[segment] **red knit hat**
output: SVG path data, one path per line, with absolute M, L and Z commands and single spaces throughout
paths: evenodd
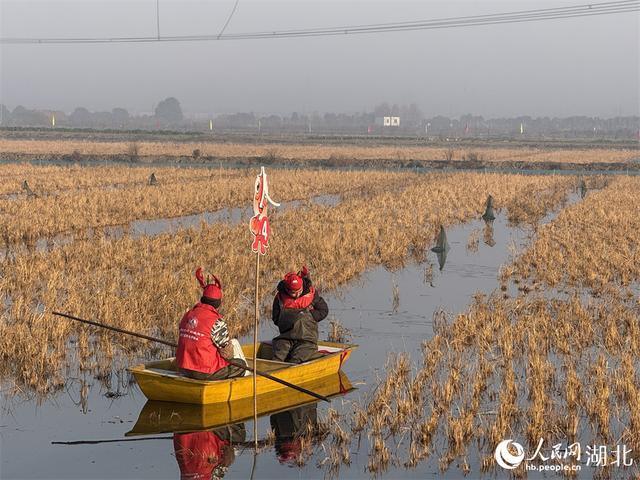
M 300 291 L 303 287 L 303 278 L 308 275 L 308 270 L 306 266 L 303 266 L 301 271 L 297 273 L 291 272 L 287 273 L 284 277 L 285 286 L 288 292 L 293 293 Z
M 303 288 L 303 281 L 300 276 L 293 272 L 290 272 L 285 275 L 284 280 L 285 286 L 288 292 L 293 293 L 298 291 Z
M 195 275 L 200 285 L 203 289 L 203 294 L 202 296 L 210 299 L 217 300 L 222 299 L 223 295 L 221 282 L 219 280 L 215 275 L 211 274 L 214 280 L 212 283 L 209 283 L 209 279 L 205 282 L 202 266 L 197 268 Z

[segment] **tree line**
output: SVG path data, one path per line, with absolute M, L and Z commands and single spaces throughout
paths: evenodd
M 155 108 L 153 114 L 131 115 L 125 108 L 115 108 L 110 111 L 92 112 L 83 107 L 78 107 L 69 114 L 61 111 L 29 109 L 19 105 L 12 110 L 0 104 L 0 127 L 34 127 L 108 129 L 123 130 L 229 131 L 265 133 L 299 133 L 372 135 L 414 135 L 428 137 L 459 137 L 537 136 L 550 136 L 568 138 L 612 138 L 631 139 L 640 138 L 640 116 L 631 116 L 608 118 L 574 116 L 562 118 L 524 116 L 486 119 L 482 116 L 464 115 L 457 118 L 425 115 L 416 104 L 403 105 L 380 103 L 369 112 L 349 113 L 321 113 L 302 114 L 295 111 L 289 115 L 263 115 L 250 112 L 214 115 L 198 118 L 188 118 L 184 115 L 179 101 L 172 96 L 159 102 Z M 401 124 L 392 126 L 386 125 L 383 119 L 388 116 L 399 117 Z

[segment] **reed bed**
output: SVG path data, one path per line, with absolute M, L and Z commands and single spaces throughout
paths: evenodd
M 531 455 L 542 439 L 547 450 L 558 443 L 567 446 L 580 441 L 584 463 L 587 445 L 606 445 L 610 452 L 623 445 L 632 450 L 633 468 L 610 465 L 592 471 L 596 478 L 637 478 L 640 444 L 640 304 L 632 289 L 637 285 L 636 251 L 638 243 L 638 179 L 623 176 L 609 182 L 590 178 L 585 199 L 562 210 L 555 220 L 539 227 L 532 245 L 501 271 L 502 282 L 533 283 L 515 298 L 497 292 L 488 297 L 477 294 L 468 310 L 451 318 L 441 311 L 434 314 L 434 336 L 423 344 L 422 362 L 414 365 L 406 355 L 391 355 L 386 375 L 368 399 L 354 404 L 353 412 L 341 420 L 358 436 L 367 435 L 372 446 L 367 469 L 375 476 L 392 466 L 414 468 L 422 462 L 435 461 L 442 472 L 455 465 L 465 476 L 469 471 L 469 457 L 480 458 L 480 470 L 500 473 L 493 456 L 497 443 L 513 438 Z M 511 473 L 517 478 L 528 475 L 523 465 Z M 575 465 L 577 459 L 570 457 L 564 464 Z M 519 210 L 523 203 L 517 199 L 514 212 Z
M 166 339 L 175 339 L 177 321 L 200 295 L 192 274 L 196 266 L 203 265 L 220 275 L 225 287 L 224 314 L 234 335 L 246 333 L 252 324 L 252 290 L 255 258 L 250 252 L 251 235 L 246 225 L 214 224 L 151 237 L 78 240 L 50 251 L 32 251 L 6 259 L 0 282 L 0 290 L 4 307 L 0 316 L 0 375 L 31 391 L 43 393 L 62 388 L 66 366 L 77 365 L 82 369 L 111 368 L 111 361 L 158 353 L 157 349 L 138 341 L 103 332 L 89 333 L 87 329 L 47 314 L 54 308 Z M 391 269 L 399 268 L 413 259 L 421 260 L 440 227 L 465 221 L 482 215 L 487 192 L 494 196 L 496 208 L 509 208 L 515 199 L 534 185 L 539 196 L 556 189 L 558 183 L 570 191 L 574 181 L 568 177 L 459 173 L 421 175 L 419 180 L 395 192 L 387 188 L 351 195 L 334 207 L 314 205 L 271 215 L 273 234 L 269 253 L 263 263 L 263 302 L 266 307 L 283 272 L 306 264 L 310 266 L 315 281 L 322 289 L 331 290 L 350 281 L 372 266 L 383 265 Z M 273 196 L 277 199 L 282 180 L 277 181 L 272 177 Z M 349 177 L 341 173 L 343 182 L 351 183 Z
M 421 462 L 435 460 L 443 472 L 455 464 L 464 473 L 468 472 L 468 458 L 479 456 L 483 472 L 495 470 L 494 449 L 499 442 L 511 438 L 522 444 L 527 452 L 534 452 L 542 438 L 547 449 L 556 444 L 608 445 L 613 448 L 624 443 L 633 450 L 636 460 L 640 439 L 639 393 L 640 321 L 638 303 L 612 293 L 596 300 L 584 300 L 577 295 L 565 300 L 549 300 L 542 297 L 522 297 L 513 299 L 477 296 L 469 310 L 450 321 L 444 316 L 437 317 L 434 337 L 423 344 L 423 360 L 415 371 L 406 355 L 391 357 L 386 376 L 367 401 L 355 405 L 353 414 L 343 419 L 342 424 L 350 424 L 354 434 L 368 436 L 373 447 L 369 457 L 369 471 L 374 474 L 382 473 L 391 465 L 413 468 Z M 607 475 L 628 477 L 629 471 L 605 468 Z M 526 473 L 523 466 L 513 473 L 519 477 Z
M 155 186 L 134 184 L 125 188 L 113 189 L 100 188 L 81 191 L 65 191 L 53 196 L 0 200 L 0 237 L 6 248 L 19 242 L 32 247 L 38 240 L 68 232 L 80 237 L 95 234 L 91 229 L 126 224 L 135 220 L 144 219 L 169 218 L 218 210 L 225 207 L 250 206 L 255 172 L 250 170 L 234 171 L 209 170 L 180 172 L 183 182 L 164 183 L 164 176 L 158 173 L 163 182 Z M 274 197 L 279 201 L 306 199 L 316 195 L 380 189 L 394 189 L 418 180 L 419 175 L 410 173 L 356 172 L 283 170 L 272 170 L 270 174 L 270 181 L 275 186 Z M 190 173 L 190 180 L 186 181 L 184 173 Z
M 172 184 L 188 182 L 198 178 L 209 178 L 214 172 L 217 178 L 228 178 L 246 176 L 246 170 L 238 169 L 217 168 L 213 170 L 209 168 L 189 168 L 159 167 L 155 168 L 133 165 L 129 166 L 117 165 L 104 166 L 54 165 L 36 165 L 25 163 L 13 163 L 0 166 L 0 196 L 27 196 L 22 186 L 25 180 L 37 196 L 55 195 L 68 190 L 82 190 L 108 188 L 140 187 L 148 185 L 151 174 L 155 172 L 160 184 Z
M 531 247 L 521 254 L 511 267 L 502 271 L 505 282 L 511 275 L 523 281 L 528 280 L 537 288 L 570 286 L 589 288 L 596 293 L 613 285 L 626 287 L 636 285 L 640 279 L 640 208 L 640 177 L 621 177 L 613 180 L 606 188 L 596 191 L 590 189 L 583 200 L 563 210 L 555 221 L 541 227 Z
M 178 157 L 192 157 L 194 150 L 199 150 L 200 157 L 231 158 L 250 158 L 268 157 L 282 159 L 314 160 L 323 159 L 352 159 L 371 160 L 388 159 L 411 160 L 443 160 L 464 161 L 471 158 L 488 161 L 504 161 L 523 160 L 535 162 L 564 162 L 586 164 L 596 162 L 623 162 L 638 157 L 638 149 L 569 149 L 505 148 L 448 147 L 408 146 L 354 146 L 312 145 L 223 143 L 163 142 L 137 142 L 139 158 L 163 156 Z M 72 155 L 76 152 L 81 155 L 114 155 L 129 156 L 131 144 L 126 142 L 93 142 L 69 140 L 22 140 L 0 139 L 0 153 L 26 153 L 34 155 Z

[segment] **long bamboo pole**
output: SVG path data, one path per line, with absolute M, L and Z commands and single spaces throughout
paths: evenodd
M 258 445 L 257 408 L 257 367 L 258 331 L 259 309 L 259 284 L 260 262 L 260 252 L 257 252 L 256 257 L 255 294 L 255 315 L 254 319 L 253 352 L 253 394 L 254 416 L 254 435 L 256 450 Z

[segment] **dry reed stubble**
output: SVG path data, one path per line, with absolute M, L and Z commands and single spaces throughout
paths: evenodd
M 565 208 L 554 221 L 541 227 L 532 246 L 519 256 L 514 264 L 514 276 L 518 279 L 536 279 L 552 288 L 561 285 L 586 287 L 597 293 L 611 284 L 625 286 L 640 282 L 640 251 L 636 247 L 640 241 L 640 211 L 637 207 L 640 202 L 640 177 L 620 177 L 610 182 L 606 188 L 592 192 L 582 201 Z M 506 279 L 510 272 L 505 272 Z
M 67 191 L 56 195 L 33 198 L 0 200 L 0 236 L 7 248 L 16 243 L 22 243 L 33 247 L 37 240 L 65 232 L 72 232 L 81 239 L 100 233 L 91 230 L 107 226 L 124 225 L 139 219 L 171 218 L 218 210 L 224 207 L 250 206 L 255 172 L 244 170 L 239 174 L 230 176 L 228 171 L 209 170 L 201 172 L 195 171 L 189 181 L 161 184 L 157 186 L 135 185 L 118 189 L 106 189 L 102 188 L 80 191 Z M 415 183 L 420 177 L 412 173 L 309 171 L 282 171 L 274 170 L 270 175 L 273 196 L 279 201 L 306 199 L 316 195 L 331 194 L 373 192 L 377 189 L 393 190 Z
M 192 276 L 195 265 L 206 265 L 221 275 L 225 284 L 225 303 L 223 311 L 234 334 L 246 332 L 250 325 L 254 259 L 247 251 L 251 240 L 247 227 L 219 224 L 148 238 L 132 238 L 79 240 L 49 252 L 31 252 L 5 261 L 0 287 L 6 306 L 2 324 L 4 375 L 14 375 L 30 387 L 42 392 L 50 390 L 67 358 L 65 340 L 79 330 L 76 324 L 45 317 L 55 328 L 39 333 L 38 342 L 27 344 L 31 311 L 39 305 L 49 310 L 55 307 L 114 325 L 164 338 L 174 339 L 177 320 L 199 295 Z M 410 185 L 400 192 L 372 192 L 370 196 L 349 198 L 334 208 L 316 206 L 272 215 L 273 238 L 270 252 L 264 262 L 263 285 L 275 285 L 282 273 L 306 263 L 311 266 L 315 282 L 325 289 L 332 289 L 355 278 L 372 265 L 380 264 L 397 269 L 406 263 L 412 246 L 426 246 L 440 224 L 448 225 L 481 215 L 487 190 L 493 192 L 498 207 L 507 208 L 522 189 L 532 184 L 547 190 L 565 179 L 507 175 L 457 174 L 421 176 L 420 185 Z M 79 356 L 87 368 L 94 362 L 109 363 L 115 353 L 102 339 L 114 336 L 97 331 L 91 338 L 95 345 L 80 352 Z M 139 342 L 119 336 L 118 352 L 139 355 L 157 351 Z M 28 363 L 34 353 L 31 348 L 48 360 L 40 363 Z M 264 305 L 268 304 L 271 293 L 268 287 L 263 290 Z M 232 274 L 236 282 L 225 282 Z M 410 212 L 406 205 L 416 206 Z
M 503 148 L 475 148 L 458 147 L 454 149 L 448 148 L 413 146 L 383 146 L 309 145 L 282 144 L 275 147 L 271 144 L 167 142 L 137 142 L 140 159 L 149 156 L 169 156 L 192 157 L 194 149 L 200 150 L 200 157 L 213 157 L 217 159 L 249 158 L 265 158 L 269 161 L 299 159 L 310 161 L 321 159 L 351 159 L 368 160 L 391 159 L 401 161 L 406 159 L 417 160 L 440 160 L 461 161 L 474 155 L 484 160 L 497 161 L 566 162 L 586 164 L 596 162 L 623 162 L 637 157 L 637 149 L 607 149 L 603 148 L 581 149 Z M 76 151 L 82 155 L 129 155 L 130 142 L 91 142 L 68 140 L 47 141 L 43 140 L 22 140 L 0 139 L 0 152 L 13 153 L 25 153 L 39 155 L 73 155 Z
M 600 286 L 596 297 L 589 300 L 579 291 L 565 300 L 527 297 L 511 300 L 496 298 L 486 300 L 478 298 L 468 314 L 458 316 L 453 325 L 441 320 L 434 322 L 435 341 L 457 352 L 471 352 L 482 363 L 481 351 L 497 358 L 502 376 L 498 390 L 479 397 L 464 389 L 453 396 L 459 404 L 478 405 L 478 398 L 488 407 L 498 402 L 494 420 L 488 428 L 472 430 L 485 451 L 481 466 L 483 470 L 494 469 L 493 447 L 505 438 L 528 438 L 529 447 L 534 448 L 540 438 L 550 441 L 586 441 L 585 428 L 589 427 L 602 442 L 614 439 L 627 439 L 635 447 L 639 439 L 637 373 L 640 357 L 638 304 L 624 287 L 628 278 L 638 281 L 634 270 L 630 270 L 629 262 L 622 262 L 612 274 L 618 285 Z M 574 221 L 577 212 L 583 215 L 591 208 L 593 221 L 605 211 L 593 208 L 620 190 L 620 197 L 614 200 L 631 218 L 621 223 L 618 211 L 604 217 L 612 220 L 614 234 L 603 235 L 600 244 L 613 248 L 617 234 L 626 235 L 637 243 L 638 230 L 634 226 L 638 216 L 636 179 L 619 179 L 601 192 L 592 192 L 585 202 L 568 208 L 555 221 L 540 230 L 546 233 L 560 231 L 571 247 L 588 253 L 588 259 L 583 261 L 572 255 L 567 261 L 552 264 L 538 251 L 527 250 L 518 261 L 532 256 L 545 262 L 541 273 L 540 264 L 534 264 L 521 276 L 541 274 L 546 281 L 562 269 L 570 271 L 580 268 L 607 252 L 596 254 L 587 241 L 583 243 L 585 222 Z M 438 417 L 425 411 L 421 421 L 414 419 L 427 443 L 439 432 L 449 440 L 450 449 L 440 460 L 441 468 L 447 468 L 457 455 L 464 455 L 465 435 L 470 431 L 468 411 L 462 408 L 457 416 L 446 412 L 453 399 L 443 387 L 433 387 L 434 409 L 446 417 L 446 430 L 440 430 Z M 440 368 L 449 372 L 449 382 L 440 373 L 438 377 L 448 387 L 451 379 L 461 375 L 459 359 L 448 356 Z M 412 439 L 405 466 L 413 467 L 430 454 Z M 403 428 L 392 418 L 377 422 L 373 429 L 381 437 L 386 430 Z M 609 362 L 621 365 L 619 373 L 612 374 Z M 390 402 L 403 396 L 395 392 Z M 503 281 L 508 280 L 510 270 L 506 269 Z M 392 368 L 386 381 L 395 375 Z M 425 368 L 429 358 L 425 351 Z M 519 420 L 523 414 L 526 422 Z

